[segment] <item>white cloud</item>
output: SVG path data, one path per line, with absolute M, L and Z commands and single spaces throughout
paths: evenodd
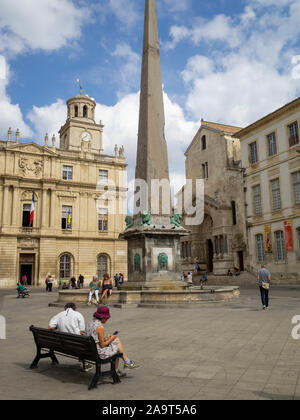
M 123 25 L 127 27 L 131 27 L 136 24 L 136 23 L 139 19 L 139 14 L 136 8 L 136 2 L 132 0 L 109 0 L 108 5 L 109 6 L 111 10 Z
M 44 144 L 44 138 L 47 132 L 49 136 L 50 141 L 54 133 L 57 140 L 57 147 L 59 143 L 58 142 L 59 136 L 58 132 L 61 126 L 65 123 L 67 116 L 67 109 L 66 102 L 60 99 L 56 102 L 48 106 L 40 107 L 33 106 L 33 109 L 28 113 L 27 118 L 32 124 L 34 128 L 37 139 L 36 141 L 40 144 Z
M 165 49 L 174 49 L 178 43 L 185 39 L 190 39 L 195 45 L 199 45 L 202 41 L 208 43 L 218 41 L 222 42 L 233 48 L 241 45 L 243 39 L 243 35 L 240 28 L 234 26 L 230 17 L 221 14 L 216 16 L 211 20 L 207 20 L 203 18 L 199 18 L 195 19 L 195 22 L 190 29 L 185 26 L 172 26 L 170 30 L 171 41 L 165 43 Z
M 116 83 L 118 87 L 117 95 L 119 98 L 132 91 L 136 86 L 136 81 L 139 80 L 140 75 L 141 63 L 141 56 L 135 53 L 132 49 L 129 44 L 125 43 L 119 43 L 111 54 L 112 56 L 120 59 L 120 67 L 115 75 Z
M 0 139 L 7 139 L 7 133 L 10 126 L 14 132 L 18 127 L 21 133 L 21 137 L 27 138 L 33 135 L 32 131 L 28 125 L 24 122 L 21 110 L 18 104 L 12 104 L 10 99 L 6 93 L 6 89 L 9 82 L 10 75 L 10 71 L 9 66 L 3 56 L 0 56 L 2 65 L 5 70 L 2 75 L 6 77 L 2 78 L 0 76 L 0 116 L 1 114 L 0 123 Z
M 163 0 L 163 1 L 168 9 L 169 12 L 182 12 L 188 9 L 190 5 L 190 0 Z
M 230 21 L 222 17 L 223 29 L 215 34 L 215 40 L 221 39 L 221 34 L 226 32 L 226 22 L 236 35 L 244 33 L 240 37 L 240 43 L 228 43 L 229 48 L 216 54 L 204 56 L 197 55 L 190 57 L 181 75 L 186 85 L 188 94 L 185 108 L 194 119 L 202 118 L 242 126 L 246 125 L 265 115 L 295 98 L 300 91 L 299 83 L 293 75 L 292 57 L 300 53 L 295 46 L 299 44 L 300 32 L 299 22 L 300 14 L 300 0 L 289 2 L 289 9 L 283 9 L 287 2 L 277 3 L 265 0 L 249 1 L 242 14 Z M 192 38 L 195 34 L 194 30 L 188 35 L 193 42 L 198 38 Z M 215 16 L 210 23 L 217 21 Z M 210 29 L 211 25 L 207 23 L 206 27 Z M 275 6 L 271 8 L 264 8 L 271 5 Z
M 17 54 L 29 50 L 33 50 L 42 49 L 48 51 L 56 50 L 79 38 L 81 34 L 81 27 L 88 20 L 89 14 L 88 9 L 76 7 L 72 0 L 0 0 L 0 52 L 8 54 Z

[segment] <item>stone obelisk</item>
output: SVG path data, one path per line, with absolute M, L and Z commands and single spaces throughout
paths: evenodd
M 124 289 L 154 289 L 158 290 L 181 289 L 187 286 L 180 280 L 179 268 L 180 250 L 180 237 L 189 233 L 180 225 L 180 216 L 172 214 L 170 190 L 153 187 L 153 181 L 166 183 L 170 189 L 167 145 L 164 132 L 165 126 L 165 120 L 161 71 L 156 8 L 156 0 L 146 0 L 145 12 L 143 52 L 141 83 L 139 123 L 136 169 L 135 179 L 136 185 L 135 209 L 133 218 L 127 218 L 127 230 L 120 236 L 128 241 L 128 283 L 124 285 Z M 153 198 L 157 200 L 153 205 Z

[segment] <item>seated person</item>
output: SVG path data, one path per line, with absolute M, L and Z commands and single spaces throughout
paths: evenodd
M 236 276 L 240 275 L 240 269 L 239 269 L 235 267 L 234 268 L 234 272 L 235 276 Z
M 17 283 L 17 290 L 19 293 L 23 293 L 28 296 L 29 296 L 29 290 L 22 285 L 21 283 Z
M 135 363 L 127 357 L 125 350 L 119 338 L 115 335 L 109 335 L 105 336 L 105 331 L 104 326 L 110 317 L 109 307 L 100 306 L 94 314 L 93 316 L 93 320 L 89 322 L 86 328 L 86 335 L 93 337 L 96 343 L 97 348 L 100 359 L 106 359 L 111 357 L 118 353 L 123 353 L 124 368 L 129 368 L 131 369 L 137 367 Z M 119 376 L 125 376 L 125 374 L 118 369 L 119 365 L 119 358 L 116 362 L 116 371 Z
M 108 274 L 105 274 L 103 278 L 102 287 L 102 294 L 101 298 L 104 299 L 105 303 L 105 305 L 107 305 L 108 295 L 109 297 L 112 293 L 113 283 L 112 285 L 112 280 L 109 276 Z

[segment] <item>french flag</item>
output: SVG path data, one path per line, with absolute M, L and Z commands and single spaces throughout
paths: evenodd
M 33 224 L 34 218 L 35 206 L 35 202 L 34 191 L 33 193 L 31 206 L 30 213 L 30 226 L 34 225 Z

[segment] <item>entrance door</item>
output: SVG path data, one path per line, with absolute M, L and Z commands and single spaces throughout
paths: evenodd
M 239 268 L 241 272 L 244 271 L 244 260 L 243 251 L 238 251 L 239 267 Z
M 20 281 L 22 280 L 23 276 L 26 276 L 27 278 L 27 283 L 28 285 L 32 285 L 33 279 L 33 265 L 31 264 L 21 264 L 20 273 Z
M 34 285 L 35 267 L 35 254 L 20 254 L 19 263 L 19 281 L 21 281 L 23 276 L 26 275 L 27 279 L 27 284 L 30 285 Z
M 213 261 L 214 253 L 212 240 L 209 239 L 207 242 L 208 251 L 207 255 L 208 257 L 207 266 L 208 272 L 212 273 L 213 271 Z

